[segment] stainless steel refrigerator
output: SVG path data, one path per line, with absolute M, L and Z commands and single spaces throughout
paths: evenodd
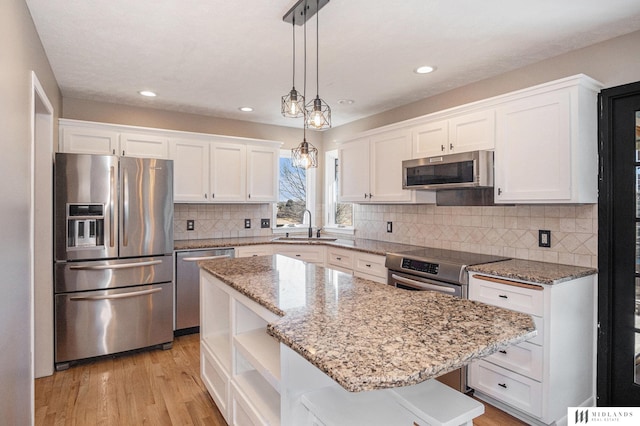
M 54 276 L 55 310 L 55 361 L 57 370 L 66 369 L 71 361 L 163 344 L 169 348 L 173 338 L 173 272 L 172 263 L 173 241 L 173 162 L 169 160 L 78 154 L 56 153 L 54 169 L 54 205 L 55 253 Z

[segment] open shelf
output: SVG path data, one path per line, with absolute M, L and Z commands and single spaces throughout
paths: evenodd
M 211 354 L 215 356 L 217 360 L 228 373 L 231 369 L 231 356 L 232 352 L 228 333 L 223 335 L 212 335 L 201 337 L 201 344 L 205 345 Z
M 234 336 L 236 348 L 242 355 L 255 369 L 276 391 L 280 392 L 280 359 L 279 342 L 274 338 L 268 335 L 265 329 L 257 329 Z
M 249 370 L 234 377 L 234 385 L 240 392 L 238 396 L 245 400 L 244 404 L 252 407 L 263 419 L 265 424 L 276 425 L 280 425 L 280 395 L 256 370 Z

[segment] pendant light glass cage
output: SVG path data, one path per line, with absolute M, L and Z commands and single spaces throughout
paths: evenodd
M 305 101 L 304 96 L 295 89 L 295 18 L 293 18 L 292 23 L 293 52 L 292 57 L 293 68 L 292 73 L 292 88 L 290 92 L 281 98 L 281 112 L 284 117 L 297 118 L 304 116 L 305 112 Z
M 317 92 L 316 98 L 306 104 L 305 109 L 306 113 L 305 122 L 305 127 L 317 130 L 325 130 L 331 128 L 331 110 L 328 104 L 319 97 L 319 22 L 318 13 L 316 13 L 316 94 Z M 319 0 L 316 0 L 316 10 L 319 12 Z
M 291 155 L 292 165 L 295 167 L 307 169 L 312 168 L 316 168 L 318 165 L 318 150 L 311 144 L 307 142 L 306 137 L 303 141 L 298 147 L 291 150 Z

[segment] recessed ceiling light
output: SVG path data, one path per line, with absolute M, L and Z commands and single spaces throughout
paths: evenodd
M 432 72 L 436 70 L 436 67 L 432 66 L 420 66 L 414 70 L 415 73 L 420 74 L 427 74 Z
M 248 107 L 244 106 L 246 107 L 240 107 L 239 110 L 243 112 L 252 112 L 253 110 L 253 108 L 252 107 Z
M 343 105 L 351 105 L 355 103 L 355 101 L 351 99 L 339 99 L 337 102 L 338 104 Z
M 157 96 L 155 92 L 150 91 L 146 90 L 144 90 L 137 92 L 141 95 L 147 97 L 153 97 Z

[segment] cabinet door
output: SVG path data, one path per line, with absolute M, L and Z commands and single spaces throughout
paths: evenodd
M 373 136 L 370 142 L 370 202 L 406 202 L 412 200 L 412 191 L 402 189 L 402 161 L 411 159 L 411 141 L 410 132 L 406 130 L 402 130 Z
M 369 199 L 370 188 L 369 187 L 369 140 L 364 138 L 342 144 L 339 148 L 339 171 L 341 174 L 339 181 L 340 188 L 339 193 L 340 202 L 367 202 Z
M 412 129 L 412 158 L 421 158 L 441 155 L 449 152 L 449 127 L 448 120 L 441 120 L 420 125 Z
M 195 140 L 172 140 L 170 143 L 170 157 L 174 162 L 174 202 L 205 202 L 209 200 L 209 143 L 205 141 Z
M 495 159 L 495 198 L 497 202 L 516 202 L 571 201 L 571 150 L 570 93 L 567 89 L 532 96 L 508 103 L 498 109 L 496 125 L 497 129 Z
M 276 202 L 278 194 L 279 160 L 279 150 L 277 147 L 265 146 L 247 146 L 247 201 L 252 202 Z
M 169 158 L 168 138 L 152 135 L 130 133 L 122 133 L 120 136 L 120 148 L 119 155 L 125 156 L 151 158 L 165 159 Z
M 211 179 L 210 186 L 212 201 L 217 202 L 240 202 L 246 200 L 246 149 L 245 145 L 236 143 L 214 142 L 211 147 Z
M 478 150 L 494 149 L 495 145 L 495 113 L 494 109 L 490 109 L 454 117 L 449 120 L 449 153 L 455 153 L 468 152 Z
M 115 155 L 118 151 L 118 132 L 99 129 L 94 129 L 83 127 L 65 126 L 61 126 L 60 133 L 61 133 L 59 150 L 62 152 L 71 153 L 88 154 Z

